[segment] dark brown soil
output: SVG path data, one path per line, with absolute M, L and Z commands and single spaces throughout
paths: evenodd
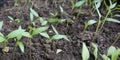
M 90 8 L 86 7 L 83 7 L 83 11 L 85 11 L 85 14 L 81 14 L 75 23 L 69 23 L 68 26 L 66 22 L 57 24 L 53 24 L 56 28 L 60 34 L 64 34 L 68 36 L 70 40 L 70 41 L 63 40 L 63 39 L 56 41 L 52 41 L 52 42 L 48 44 L 47 41 L 47 39 L 38 35 L 33 37 L 32 40 L 33 44 L 31 48 L 30 48 L 29 43 L 27 38 L 23 38 L 22 40 L 25 46 L 25 53 L 21 53 L 20 49 L 17 46 L 17 48 L 14 52 L 13 50 L 15 46 L 15 41 L 12 39 L 10 40 L 8 45 L 6 46 L 10 47 L 10 48 L 9 52 L 5 53 L 2 53 L 2 49 L 1 47 L 0 54 L 0 60 L 30 60 L 30 57 L 29 58 L 30 53 L 30 49 L 32 50 L 32 58 L 31 60 L 82 60 L 81 55 L 82 46 L 82 42 L 85 42 L 89 48 L 90 46 L 90 42 L 92 39 L 94 35 L 97 25 L 98 24 L 95 24 L 91 26 L 88 27 L 83 36 L 82 32 L 84 27 L 84 22 L 90 19 L 93 19 L 98 20 L 98 16 L 94 12 L 92 15 L 91 11 L 92 12 Z M 45 18 L 46 19 L 52 17 L 50 14 L 50 12 L 58 12 L 58 18 L 70 19 L 75 20 L 74 18 L 77 14 L 77 9 L 75 9 L 71 14 L 71 0 L 37 0 L 33 1 L 33 6 L 31 3 L 23 2 L 22 2 L 20 6 L 16 7 L 14 7 L 14 1 L 10 0 L 8 0 L 6 4 L 3 5 L 5 6 L 0 7 L 0 20 L 5 22 L 2 30 L 0 31 L 6 35 L 12 31 L 16 29 L 17 29 L 21 24 L 22 28 L 27 29 L 28 25 L 30 24 L 29 17 L 29 8 L 32 7 L 38 12 L 40 16 Z M 106 54 L 107 48 L 112 45 L 112 44 L 116 38 L 117 35 L 120 31 L 120 24 L 110 22 L 106 22 L 104 26 L 95 40 L 94 43 L 98 44 L 99 51 L 99 54 Z M 24 20 L 19 23 L 17 22 L 10 22 L 10 21 L 7 16 L 11 16 L 15 18 L 23 18 Z M 61 14 L 60 11 L 59 7 L 60 5 L 62 6 L 67 14 Z M 116 47 L 120 47 L 120 38 L 115 44 L 114 46 Z M 57 49 L 59 49 L 63 50 L 62 52 L 58 53 L 56 53 Z M 94 57 L 91 53 L 91 57 L 90 60 L 94 60 Z M 103 59 L 99 56 L 98 60 L 102 60 Z M 35 21 L 37 25 L 37 23 L 39 21 Z M 49 30 L 51 30 L 50 28 Z M 92 54 L 92 51 L 91 52 Z

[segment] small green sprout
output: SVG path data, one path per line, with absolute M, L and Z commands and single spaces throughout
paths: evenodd
M 14 19 L 13 17 L 9 16 L 8 17 L 10 20 L 10 22 L 18 22 L 18 23 L 22 21 L 24 19 L 18 18 Z
M 84 23 L 85 27 L 84 26 L 83 35 L 88 26 L 92 25 L 98 22 L 94 20 L 89 20 L 89 21 Z
M 52 40 L 58 40 L 63 38 L 64 39 L 68 41 L 69 41 L 69 40 L 66 35 L 62 35 L 58 33 L 54 26 L 52 25 L 53 30 L 55 33 L 56 34 L 51 37 L 45 32 L 40 33 L 40 35 L 48 39 L 50 43 Z

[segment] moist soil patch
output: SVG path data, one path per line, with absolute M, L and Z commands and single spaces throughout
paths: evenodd
M 62 23 L 57 23 L 53 24 L 60 34 L 64 34 L 68 36 L 70 41 L 67 41 L 63 39 L 57 41 L 53 41 L 49 43 L 46 42 L 48 41 L 47 39 L 43 37 L 38 35 L 33 37 L 32 40 L 32 47 L 29 46 L 29 42 L 27 38 L 22 38 L 22 42 L 24 43 L 25 47 L 25 53 L 21 53 L 19 47 L 16 47 L 16 50 L 14 50 L 16 40 L 12 39 L 9 42 L 7 46 L 8 48 L 9 46 L 9 52 L 4 53 L 2 52 L 2 48 L 0 48 L 0 60 L 30 60 L 30 48 L 32 52 L 32 54 L 31 52 L 32 58 L 31 60 L 82 60 L 81 54 L 82 48 L 82 42 L 85 42 L 89 49 L 90 45 L 90 42 L 92 39 L 94 35 L 97 25 L 98 24 L 95 24 L 91 26 L 89 26 L 85 32 L 84 36 L 82 33 L 82 32 L 84 28 L 84 22 L 88 20 L 93 19 L 97 20 L 98 18 L 97 13 L 92 13 L 91 9 L 88 7 L 83 7 L 83 9 L 85 12 L 85 13 L 80 15 L 76 22 L 67 24 L 66 22 Z M 23 29 L 26 29 L 30 23 L 29 14 L 29 8 L 31 7 L 35 9 L 39 14 L 40 16 L 45 18 L 46 19 L 50 18 L 51 17 L 50 12 L 53 13 L 58 12 L 57 18 L 68 19 L 76 20 L 74 18 L 77 14 L 77 9 L 75 9 L 71 14 L 71 0 L 38 0 L 34 1 L 31 3 L 25 2 L 21 2 L 19 6 L 18 7 L 14 7 L 14 1 L 10 0 L 8 0 L 7 3 L 0 7 L 0 20 L 5 22 L 1 31 L 1 32 L 6 35 L 12 31 L 16 29 L 21 25 Z M 120 24 L 110 22 L 106 22 L 102 29 L 99 32 L 94 42 L 94 43 L 98 44 L 98 53 L 102 54 L 106 54 L 107 48 L 111 46 L 115 40 L 117 36 L 117 35 L 120 31 Z M 10 22 L 10 20 L 7 16 L 11 16 L 15 18 L 22 18 L 24 19 L 20 22 Z M 67 14 L 62 14 L 61 15 L 59 6 L 62 6 L 64 9 L 66 13 Z M 118 41 L 113 45 L 116 47 L 120 47 L 120 39 L 118 39 Z M 38 20 L 35 20 L 36 27 L 38 27 L 40 25 Z M 92 56 L 92 52 L 89 60 L 93 60 L 95 59 L 93 55 Z M 58 49 L 61 49 L 62 51 L 58 53 L 56 53 Z M 98 60 L 102 60 L 102 59 L 99 54 Z M 51 35 L 53 33 L 49 32 L 53 29 L 49 29 L 48 31 Z M 103 12 L 104 14 L 104 11 Z

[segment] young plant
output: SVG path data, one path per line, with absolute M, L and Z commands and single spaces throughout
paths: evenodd
M 107 5 L 105 1 L 105 0 L 104 1 L 104 3 L 106 7 L 107 11 L 107 13 L 103 21 L 100 29 L 102 29 L 102 28 L 104 25 L 106 20 L 111 13 L 115 8 L 117 4 L 116 2 L 114 3 L 113 4 L 111 0 L 109 0 L 110 4 L 110 6 Z
M 83 31 L 83 35 L 88 26 L 92 25 L 98 22 L 94 20 L 89 20 L 88 22 L 84 22 L 84 26 L 85 26 Z
M 9 16 L 8 17 L 10 20 L 10 22 L 18 22 L 18 23 L 22 21 L 24 19 L 18 18 L 14 19 L 13 17 Z
M 76 18 L 77 20 L 79 16 L 80 15 L 82 6 L 83 6 L 86 1 L 84 0 L 80 0 L 82 1 L 77 1 L 79 2 L 75 3 L 75 7 L 78 7 L 79 8 L 78 11 Z
M 105 55 L 101 55 L 103 59 L 104 60 L 118 60 L 118 58 L 120 55 L 120 48 L 116 49 L 114 46 L 110 46 L 107 51 L 107 55 L 103 54 Z M 108 57 L 109 55 L 111 58 L 111 59 Z
M 69 40 L 66 35 L 62 35 L 58 33 L 54 26 L 52 24 L 52 28 L 55 33 L 56 34 L 51 37 L 45 32 L 40 33 L 40 35 L 48 39 L 50 43 L 53 39 L 54 40 L 64 39 L 68 41 L 69 41 Z

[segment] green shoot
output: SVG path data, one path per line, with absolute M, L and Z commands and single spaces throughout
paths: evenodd
M 84 23 L 85 27 L 84 26 L 83 35 L 88 26 L 92 25 L 98 22 L 94 20 L 89 20 L 89 21 Z
M 22 21 L 24 19 L 18 18 L 14 19 L 13 17 L 9 16 L 8 17 L 10 20 L 10 22 L 18 22 L 18 23 Z

